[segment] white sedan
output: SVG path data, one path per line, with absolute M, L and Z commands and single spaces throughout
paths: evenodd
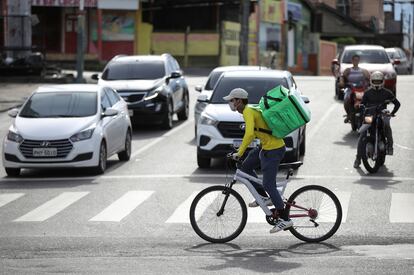
M 3 165 L 8 176 L 19 176 L 22 168 L 92 167 L 94 173 L 101 174 L 105 171 L 107 158 L 116 153 L 121 161 L 130 160 L 132 130 L 126 102 L 112 88 L 89 84 L 64 84 L 39 87 L 26 101 L 20 109 L 13 109 L 9 111 L 9 115 L 15 118 L 3 142 Z

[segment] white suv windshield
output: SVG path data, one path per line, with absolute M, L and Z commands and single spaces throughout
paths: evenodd
M 355 54 L 360 56 L 360 63 L 368 63 L 381 64 L 390 63 L 387 53 L 383 50 L 377 49 L 379 50 L 347 50 L 343 55 L 342 59 L 342 63 L 352 63 L 352 58 Z
M 228 95 L 232 89 L 238 88 L 242 88 L 246 90 L 249 94 L 248 103 L 255 104 L 259 103 L 260 99 L 266 92 L 279 85 L 283 85 L 284 87 L 289 88 L 287 82 L 285 78 L 264 78 L 262 77 L 258 78 L 256 77 L 244 78 L 225 77 L 220 80 L 215 88 L 211 99 L 211 103 L 228 103 L 222 98 Z
M 22 109 L 19 115 L 20 117 L 35 118 L 69 117 L 85 117 L 94 115 L 97 111 L 97 93 L 93 92 L 48 92 L 46 93 L 36 93 L 29 99 Z
M 165 69 L 163 61 L 138 61 L 131 62 L 118 62 L 110 63 L 105 70 L 102 75 L 102 79 L 107 80 L 134 80 L 143 79 L 150 80 L 157 79 L 161 78 L 165 76 Z

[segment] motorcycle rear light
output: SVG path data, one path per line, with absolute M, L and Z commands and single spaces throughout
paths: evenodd
M 364 121 L 366 124 L 372 124 L 373 120 L 373 116 L 365 116 Z
M 356 99 L 361 100 L 362 100 L 364 93 L 365 92 L 356 92 L 355 95 Z

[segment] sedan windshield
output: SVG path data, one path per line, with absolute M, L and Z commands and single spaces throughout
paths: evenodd
M 102 75 L 102 79 L 107 80 L 137 80 L 141 79 L 152 80 L 161 78 L 165 76 L 165 70 L 163 61 L 136 61 L 132 62 L 116 62 L 109 65 L 105 70 Z
M 260 99 L 266 92 L 279 85 L 282 85 L 287 88 L 289 87 L 285 78 L 265 78 L 261 77 L 259 78 L 255 77 L 245 78 L 230 78 L 223 77 L 217 84 L 215 88 L 211 99 L 211 103 L 228 103 L 222 97 L 229 95 L 230 91 L 236 88 L 242 88 L 246 90 L 249 94 L 248 101 L 251 104 L 255 104 L 259 103 Z
M 97 111 L 97 93 L 93 92 L 49 92 L 45 93 L 34 93 L 23 107 L 19 115 L 20 117 L 33 118 L 45 118 L 68 117 L 85 117 L 95 115 Z
M 360 63 L 368 63 L 381 64 L 390 63 L 387 53 L 383 50 L 349 50 L 344 53 L 342 60 L 342 63 L 352 63 L 352 58 L 355 54 L 360 56 Z

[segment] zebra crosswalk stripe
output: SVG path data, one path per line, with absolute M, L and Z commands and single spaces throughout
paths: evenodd
M 51 217 L 55 215 L 69 206 L 80 199 L 88 194 L 90 192 L 65 192 L 52 199 L 35 209 L 15 220 L 15 222 L 38 222 L 46 220 Z
M 414 223 L 414 193 L 392 193 L 391 204 L 389 215 L 389 219 L 391 223 Z
M 119 222 L 125 217 L 131 213 L 135 208 L 149 198 L 155 191 L 130 191 L 126 193 L 116 201 L 114 202 L 97 215 L 90 219 L 89 221 L 114 222 Z
M 1 207 L 23 196 L 25 194 L 23 193 L 10 193 L 8 194 L 0 194 L 0 207 Z
M 193 192 L 184 202 L 179 205 L 171 216 L 167 219 L 166 223 L 190 223 L 189 216 L 189 211 L 191 204 L 198 192 Z

